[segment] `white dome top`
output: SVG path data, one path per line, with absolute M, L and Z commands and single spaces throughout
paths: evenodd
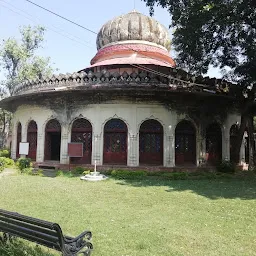
M 154 19 L 150 17 L 144 15 L 136 11 L 133 11 L 127 14 L 119 16 L 107 22 L 100 30 L 97 36 L 97 48 L 98 50 L 110 44 L 116 43 L 124 41 L 134 40 L 138 40 L 145 41 L 159 45 L 170 51 L 170 38 L 168 30 L 164 26 Z

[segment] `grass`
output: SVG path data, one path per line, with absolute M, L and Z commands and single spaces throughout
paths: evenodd
M 169 180 L 169 181 L 145 178 L 141 180 L 117 180 L 111 179 L 101 182 L 89 182 L 81 181 L 77 178 L 70 178 L 62 177 L 52 178 L 33 176 L 20 175 L 0 178 L 0 208 L 59 223 L 63 229 L 64 234 L 77 235 L 86 229 L 92 230 L 93 236 L 93 243 L 94 247 L 93 256 L 126 256 L 130 255 L 143 256 L 165 256 L 198 255 L 207 256 L 234 255 L 248 256 L 256 255 L 256 178 L 248 179 L 187 180 Z M 35 255 L 55 255 L 54 252 L 43 249 L 46 254 L 39 253 Z M 36 246 L 31 244 L 33 250 L 37 250 Z M 5 254 L 14 256 L 23 254 Z M 27 246 L 26 241 L 20 246 Z M 23 255 L 34 255 L 29 253 Z

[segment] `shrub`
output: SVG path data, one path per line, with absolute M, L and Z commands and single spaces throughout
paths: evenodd
M 111 172 L 111 176 L 117 179 L 136 179 L 141 178 L 146 176 L 148 174 L 144 171 L 136 171 L 120 170 L 114 170 Z
M 2 162 L 0 162 L 0 174 L 5 168 L 4 163 Z
M 10 158 L 10 154 L 11 156 L 10 151 L 11 150 L 6 149 L 2 149 L 4 150 L 0 150 L 0 157 L 3 157 Z
M 0 163 L 3 163 L 0 165 L 4 165 L 4 167 L 13 166 L 14 166 L 14 161 L 12 159 L 4 157 L 0 157 Z
M 29 167 L 25 168 L 22 168 L 24 169 L 20 170 L 22 174 L 30 175 L 34 175 L 33 170 L 33 168 Z
M 23 170 L 30 169 L 31 169 L 31 172 L 27 171 L 26 175 L 27 174 L 30 175 L 43 177 L 44 176 L 43 172 L 45 172 L 41 169 L 40 169 L 27 168 Z
M 58 177 L 66 177 L 70 178 L 74 177 L 73 173 L 69 171 L 65 171 L 59 170 L 56 175 Z
M 0 172 L 2 172 L 5 168 L 9 166 L 13 166 L 14 165 L 14 161 L 12 159 L 4 157 L 0 157 Z
M 75 167 L 72 171 L 72 173 L 76 175 L 80 175 L 84 173 L 83 172 L 85 171 L 85 168 L 83 167 Z
M 217 171 L 224 173 L 234 173 L 235 171 L 235 164 L 229 161 L 221 161 L 216 167 Z
M 84 170 L 82 174 L 85 175 L 90 174 L 92 172 L 89 170 L 85 170 L 85 172 Z
M 31 159 L 29 158 L 19 158 L 17 162 L 17 165 L 19 169 L 20 170 L 22 171 L 23 169 L 31 167 Z

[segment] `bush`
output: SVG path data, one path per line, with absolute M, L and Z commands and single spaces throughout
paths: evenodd
M 136 179 L 141 178 L 146 176 L 148 174 L 144 171 L 136 171 L 120 170 L 114 170 L 111 172 L 111 176 L 117 179 Z
M 73 174 L 75 175 L 79 175 L 84 174 L 82 173 L 86 170 L 85 169 L 84 167 L 75 167 L 72 171 Z
M 229 161 L 223 161 L 219 163 L 216 167 L 216 168 L 218 172 L 227 173 L 234 173 L 235 171 L 235 164 Z
M 3 163 L 0 165 L 4 165 L 4 167 L 13 166 L 14 166 L 14 161 L 12 159 L 4 157 L 0 157 L 0 163 Z
M 23 169 L 31 167 L 31 159 L 29 158 L 19 158 L 17 162 L 17 165 L 19 169 L 20 170 L 22 171 Z
M 44 176 L 43 171 L 42 169 L 38 169 L 35 174 L 35 175 L 43 177 Z
M 90 174 L 92 172 L 89 170 L 85 170 L 85 172 L 84 170 L 82 174 L 85 175 Z
M 33 170 L 33 168 L 29 167 L 22 169 L 21 172 L 23 174 L 30 175 L 34 175 Z
M 14 161 L 12 159 L 4 157 L 0 157 L 0 172 L 1 172 L 7 167 L 13 166 L 14 165 Z
M 65 171 L 59 170 L 56 175 L 58 177 L 66 177 L 70 178 L 74 177 L 73 173 L 69 171 Z
M 10 158 L 11 152 L 10 154 L 10 150 L 6 149 L 2 149 L 4 150 L 0 150 L 0 157 L 3 157 Z

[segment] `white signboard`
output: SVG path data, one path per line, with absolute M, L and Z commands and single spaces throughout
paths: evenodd
M 20 142 L 19 145 L 19 154 L 22 155 L 28 155 L 29 149 L 29 143 L 27 142 Z

